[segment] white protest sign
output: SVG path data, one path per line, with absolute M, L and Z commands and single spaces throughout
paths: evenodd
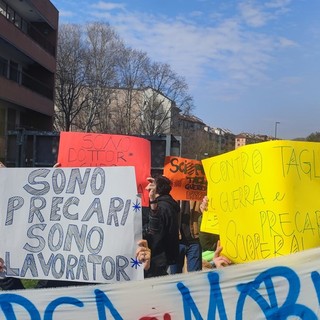
M 135 260 L 135 253 L 137 246 L 137 241 L 142 238 L 142 223 L 141 202 L 137 194 L 134 167 L 92 167 L 88 168 L 8 168 L 0 170 L 0 256 L 4 258 L 7 269 L 7 276 L 27 278 L 66 280 L 105 283 L 143 279 L 143 267 Z
M 136 281 L 109 284 L 51 289 L 40 289 L 0 292 L 0 318 L 7 320 L 73 319 L 82 320 L 112 320 L 202 320 L 206 319 L 233 320 L 257 320 L 265 319 L 292 320 L 296 319 L 313 320 L 319 319 L 320 278 L 319 269 L 320 249 L 316 248 L 282 257 L 236 265 L 209 272 L 197 272 L 172 276 L 167 276 Z

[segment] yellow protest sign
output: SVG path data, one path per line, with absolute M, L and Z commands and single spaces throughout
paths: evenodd
M 214 203 L 212 203 L 213 198 L 211 196 L 211 200 L 209 197 L 209 204 L 208 206 L 209 210 L 203 211 L 202 216 L 201 224 L 200 227 L 200 231 L 202 232 L 206 232 L 214 234 L 218 234 L 220 233 L 219 228 L 219 223 L 218 218 L 215 207 L 214 208 Z
M 232 152 L 202 160 L 208 183 L 209 211 L 215 211 L 219 224 L 220 236 L 224 254 L 237 263 L 280 256 L 319 246 L 320 242 L 320 143 L 277 140 L 244 146 Z

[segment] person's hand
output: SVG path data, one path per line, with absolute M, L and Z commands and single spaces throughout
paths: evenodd
M 0 160 L 0 168 L 5 168 L 6 167 Z
M 149 191 L 149 197 L 150 201 L 154 201 L 156 197 L 156 188 L 155 179 L 151 177 L 148 177 L 147 180 L 149 182 L 146 188 L 147 191 Z
M 204 197 L 200 205 L 200 210 L 203 214 L 203 212 L 208 210 L 208 204 L 209 200 L 207 196 L 204 196 Z
M 217 245 L 217 247 L 214 254 L 213 261 L 216 267 L 217 268 L 221 268 L 229 265 L 233 262 L 226 257 L 220 254 L 222 253 L 223 248 L 220 244 L 220 240 L 218 240 Z
M 0 259 L 0 272 L 4 272 L 5 270 L 4 260 L 1 258 Z
M 151 254 L 151 250 L 148 246 L 148 244 L 147 240 L 143 240 L 143 239 L 138 241 L 138 247 L 136 251 L 136 257 L 139 262 L 143 263 L 145 271 L 146 269 L 147 271 L 150 267 Z
M 202 259 L 202 268 L 203 270 L 208 269 L 212 269 L 213 267 L 210 262 L 205 260 L 206 259 Z
M 150 206 L 151 210 L 156 211 L 157 209 L 157 203 L 154 202 L 157 196 L 156 191 L 156 186 L 155 179 L 151 177 L 148 177 L 147 180 L 149 182 L 146 188 L 149 192 L 149 196 Z

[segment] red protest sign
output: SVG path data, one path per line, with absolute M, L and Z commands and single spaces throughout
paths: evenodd
M 147 184 L 146 178 L 150 176 L 151 168 L 151 145 L 149 140 L 137 137 L 124 135 L 118 135 L 94 133 L 70 132 L 61 132 L 59 145 L 58 160 L 62 167 L 82 167 L 105 166 L 134 166 L 136 175 L 138 193 L 142 194 L 142 206 L 148 206 L 148 194 L 145 188 Z

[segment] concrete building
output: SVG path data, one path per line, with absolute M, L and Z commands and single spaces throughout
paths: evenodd
M 90 88 L 84 88 L 79 98 L 79 104 L 84 104 L 86 107 L 81 110 L 75 119 L 71 129 L 74 131 L 87 131 L 117 134 L 140 135 L 152 135 L 171 134 L 180 110 L 173 101 L 160 92 L 149 87 L 137 89 L 127 88 L 110 88 L 100 89 Z M 95 99 L 91 96 L 96 93 L 100 91 L 99 99 Z M 93 119 L 89 125 L 87 124 L 89 119 Z
M 3 161 L 6 157 L 8 141 L 8 131 L 13 130 L 52 130 L 54 107 L 54 87 L 56 64 L 56 54 L 58 23 L 58 11 L 49 0 L 0 0 L 0 160 Z

